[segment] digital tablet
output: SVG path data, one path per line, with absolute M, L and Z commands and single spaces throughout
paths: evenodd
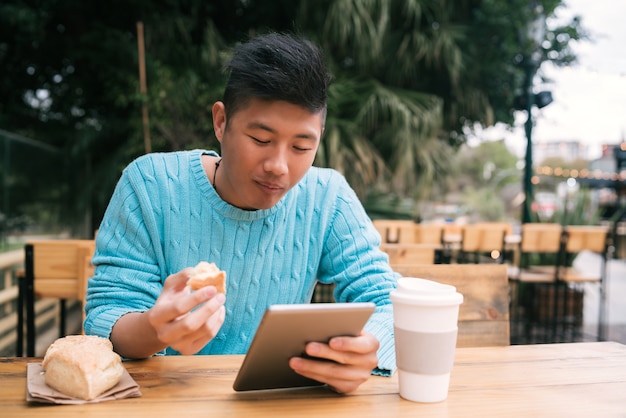
M 302 376 L 294 372 L 288 365 L 289 358 L 296 356 L 303 356 L 306 343 L 314 341 L 325 342 L 336 336 L 356 336 L 360 334 L 365 324 L 375 309 L 374 303 L 317 303 L 312 304 L 272 305 L 266 310 L 246 356 L 233 384 L 234 391 L 242 391 L 324 385 L 319 382 Z

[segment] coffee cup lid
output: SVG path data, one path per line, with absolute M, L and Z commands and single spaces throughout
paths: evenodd
M 410 302 L 429 305 L 441 305 L 460 304 L 463 300 L 462 294 L 458 293 L 454 286 L 420 278 L 408 277 L 401 277 L 397 283 L 397 289 L 391 292 L 391 298 L 393 302 L 395 300 L 412 303 Z

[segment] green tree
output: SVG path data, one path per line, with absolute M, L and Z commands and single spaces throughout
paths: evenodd
M 355 172 L 351 179 L 352 184 L 359 184 L 360 175 L 365 189 L 375 180 L 383 180 L 383 186 L 401 195 L 428 198 L 445 187 L 445 177 L 451 173 L 450 156 L 466 139 L 465 135 L 474 125 L 489 126 L 497 122 L 513 123 L 514 97 L 519 94 L 523 84 L 524 73 L 520 57 L 527 54 L 527 46 L 519 40 L 534 16 L 527 0 L 506 1 L 498 0 L 461 2 L 416 0 L 381 1 L 327 0 L 303 3 L 298 23 L 317 37 L 330 55 L 336 77 L 335 113 L 339 126 L 335 126 L 335 120 L 329 120 L 329 129 L 334 135 L 331 151 L 321 154 L 321 161 L 330 165 L 332 156 L 340 155 L 347 161 L 359 160 L 371 169 L 365 173 Z M 552 28 L 541 45 L 541 60 L 550 60 L 559 65 L 571 63 L 574 57 L 568 44 L 584 36 L 578 19 L 565 26 Z M 543 8 L 548 16 L 553 15 L 560 1 L 543 1 Z M 344 152 L 338 151 L 344 145 Z
M 445 178 L 452 172 L 451 155 L 466 140 L 465 135 L 472 126 L 512 121 L 513 99 L 521 85 L 519 34 L 532 18 L 527 0 L 438 1 L 422 0 L 247 0 L 223 1 L 184 0 L 160 2 L 149 1 L 5 0 L 0 5 L 0 128 L 38 140 L 62 150 L 59 156 L 12 152 L 11 212 L 37 212 L 38 202 L 56 202 L 59 224 L 74 223 L 88 213 L 96 226 L 122 168 L 143 151 L 141 104 L 148 103 L 153 151 L 217 146 L 212 133 L 210 105 L 220 98 L 224 77 L 221 68 L 229 56 L 229 47 L 251 35 L 271 30 L 299 32 L 322 44 L 336 79 L 330 93 L 328 128 L 316 163 L 341 169 L 360 194 L 393 192 L 400 197 L 426 198 L 447 188 Z M 570 42 L 581 37 L 580 21 L 576 20 L 561 28 L 551 28 L 542 47 L 542 59 L 571 63 Z M 143 21 L 145 30 L 148 97 L 142 97 L 139 92 L 136 22 Z M 561 0 L 542 0 L 547 15 L 553 15 Z
M 518 158 L 509 151 L 503 141 L 492 141 L 490 142 L 483 142 L 476 146 L 464 145 L 453 159 L 454 171 L 453 180 L 449 186 L 450 194 L 458 196 L 457 200 L 463 207 L 465 213 L 478 220 L 505 220 L 511 207 L 507 207 L 511 200 L 509 188 L 513 185 L 515 190 L 521 188 L 521 171 L 517 167 Z
M 453 160 L 455 179 L 457 180 L 454 184 L 458 190 L 468 187 L 481 188 L 486 187 L 497 191 L 507 184 L 517 183 L 521 183 L 521 170 L 517 169 L 518 157 L 510 152 L 503 141 L 491 141 L 487 142 L 482 142 L 476 146 L 472 146 L 464 145 L 459 153 L 454 156 Z

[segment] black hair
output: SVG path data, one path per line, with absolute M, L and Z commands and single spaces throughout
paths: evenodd
M 232 115 L 243 107 L 253 98 L 272 101 L 285 101 L 303 107 L 312 113 L 325 112 L 331 78 L 326 66 L 320 49 L 310 41 L 288 34 L 270 33 L 252 39 L 236 47 L 232 58 L 225 68 L 229 74 L 223 98 L 226 116 Z

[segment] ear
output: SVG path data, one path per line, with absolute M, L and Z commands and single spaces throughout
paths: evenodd
M 219 101 L 214 103 L 212 110 L 213 125 L 216 137 L 220 143 L 221 143 L 226 126 L 226 117 L 224 103 Z

